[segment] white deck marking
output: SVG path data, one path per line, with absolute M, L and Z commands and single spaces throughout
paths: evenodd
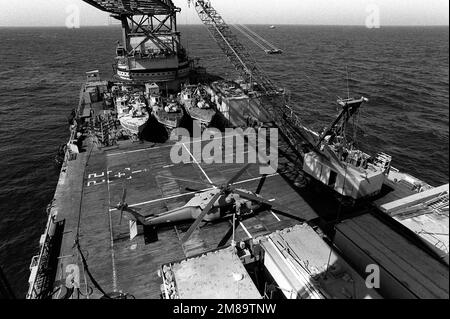
M 184 197 L 184 196 L 191 195 L 195 194 L 197 192 L 187 192 L 189 193 L 185 193 L 157 199 L 139 203 L 134 203 L 136 204 L 129 205 L 129 207 L 136 207 L 144 205 L 151 204 L 167 200 Z M 243 184 L 245 183 L 254 181 L 262 179 L 262 177 L 256 177 L 258 178 L 254 178 L 234 183 L 233 185 Z M 208 189 L 204 189 L 200 190 L 200 192 L 204 192 L 215 189 L 213 188 L 206 188 Z M 267 175 L 266 178 L 277 176 L 278 176 L 278 172 L 277 174 Z M 117 210 L 118 209 L 110 209 L 110 212 Z
M 238 154 L 235 153 L 236 150 L 234 150 L 233 154 L 229 154 L 224 156 L 225 159 L 231 157 L 233 157 Z M 211 156 L 209 157 L 205 157 L 207 158 L 202 157 L 202 160 L 205 161 L 217 158 L 215 156 Z M 247 151 L 243 152 L 243 154 L 248 154 L 249 152 L 250 151 Z M 236 164 L 234 163 L 224 163 L 227 164 Z M 236 163 L 239 164 L 241 163 Z
M 213 183 L 209 177 L 203 169 L 196 159 L 190 151 L 183 142 L 183 145 L 186 150 L 190 155 L 191 157 L 202 172 L 210 184 L 214 184 Z M 216 188 L 215 186 L 214 188 Z
M 275 218 L 279 221 L 281 221 L 279 217 L 271 210 L 270 211 Z
M 279 221 L 281 221 L 279 217 L 271 210 L 270 209 L 271 214 Z M 273 198 L 268 200 L 270 202 L 276 201 L 275 200 L 277 199 Z
M 108 154 L 106 155 L 107 157 L 120 155 L 129 154 L 146 151 L 167 148 L 172 147 L 176 144 L 169 144 L 171 145 L 167 145 L 155 147 L 151 147 L 135 150 L 120 152 Z M 186 142 L 186 144 L 192 144 L 202 142 L 206 142 L 214 140 L 232 138 L 239 135 L 235 134 L 232 134 L 234 135 L 228 135 L 215 138 L 206 140 L 202 140 L 201 138 L 191 140 L 190 142 Z M 252 136 L 257 134 L 248 134 L 248 136 Z
M 136 150 L 120 152 L 115 153 L 107 154 L 107 157 L 114 156 L 122 155 L 126 154 L 130 154 L 134 153 L 147 151 L 151 150 L 155 150 L 159 149 L 166 148 L 173 146 L 174 145 L 167 145 L 163 146 L 155 147 L 150 147 Z
M 104 177 L 105 172 L 100 173 L 102 174 L 92 173 L 88 175 L 88 179 L 93 179 L 97 178 Z
M 144 173 L 150 170 L 146 168 L 134 171 L 133 170 L 132 172 L 130 168 L 124 168 L 125 172 L 118 171 L 115 175 L 112 175 L 117 178 L 122 179 L 122 177 L 125 179 L 130 180 L 134 177 L 130 175 Z M 115 182 L 114 181 L 102 179 L 103 180 L 93 180 L 87 181 L 86 187 L 87 186 L 88 187 L 101 185 L 106 182 L 110 184 Z M 96 173 L 90 173 L 88 179 L 97 178 L 104 176 L 104 172 L 102 172 L 102 176 Z M 111 173 L 114 173 L 111 171 L 107 171 L 108 178 L 110 177 Z M 128 175 L 130 176 L 126 177 L 124 177 Z
M 247 235 L 251 238 L 253 238 L 253 237 L 241 221 L 240 224 L 243 229 Z
M 87 183 L 87 187 L 100 185 L 105 183 L 105 182 L 104 178 L 102 181 L 88 181 Z M 109 179 L 108 182 L 109 184 Z
M 113 289 L 115 293 L 117 290 L 117 274 L 115 262 L 114 242 L 112 224 L 112 220 L 111 209 L 109 209 L 109 214 L 108 212 L 109 218 L 110 238 L 110 244 L 112 263 L 112 269 Z M 109 175 L 108 173 L 107 180 L 109 182 L 105 183 L 107 184 L 108 198 L 108 204 L 111 205 L 111 197 L 109 183 L 110 185 Z M 108 172 L 108 167 L 107 170 Z

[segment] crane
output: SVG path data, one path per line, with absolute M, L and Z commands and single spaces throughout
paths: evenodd
M 312 133 L 302 125 L 300 117 L 294 109 L 287 104 L 282 90 L 276 86 L 272 80 L 265 74 L 253 57 L 244 47 L 221 16 L 212 6 L 209 0 L 194 0 L 195 8 L 201 20 L 207 27 L 209 32 L 235 68 L 248 83 L 256 82 L 257 84 L 254 88 L 267 97 L 269 101 L 264 107 L 263 111 L 268 112 L 270 116 L 283 135 L 289 140 L 290 144 L 298 154 L 303 154 L 303 146 L 297 141 L 302 141 L 309 145 L 309 147 L 322 154 L 316 146 L 316 139 Z
M 188 4 L 193 3 L 199 17 L 219 46 L 246 83 L 250 85 L 254 96 L 260 99 L 261 103 L 260 109 L 285 138 L 291 148 L 297 156 L 296 165 L 299 160 L 304 172 L 337 191 L 355 198 L 371 195 L 381 190 L 382 175 L 388 173 L 390 166 L 390 157 L 382 156 L 373 160 L 366 154 L 354 148 L 352 143 L 348 143 L 345 134 L 346 125 L 367 99 L 363 97 L 359 99 L 339 99 L 338 103 L 341 107 L 341 113 L 336 120 L 319 135 L 305 127 L 295 108 L 289 105 L 285 92 L 276 85 L 258 64 L 255 59 L 233 33 L 222 17 L 212 6 L 210 0 L 188 0 Z M 117 73 L 119 78 L 131 81 L 148 81 L 153 80 L 152 66 L 154 49 L 149 53 L 145 44 L 149 41 L 168 62 L 172 61 L 177 68 L 174 76 L 164 80 L 179 80 L 182 74 L 187 81 L 190 61 L 180 43 L 180 34 L 177 29 L 176 16 L 181 9 L 175 6 L 172 0 L 82 0 L 104 11 L 111 13 L 113 17 L 121 21 L 124 39 L 124 47 L 117 48 Z M 145 79 L 138 65 L 148 65 L 148 73 Z M 369 160 L 376 164 L 369 167 Z M 137 38 L 139 43 L 135 45 Z
M 339 99 L 338 103 L 342 109 L 335 121 L 320 134 L 314 133 L 303 125 L 301 118 L 293 107 L 288 105 L 284 91 L 278 88 L 259 66 L 253 57 L 244 47 L 221 16 L 212 6 L 210 0 L 193 0 L 195 8 L 201 20 L 234 67 L 251 86 L 264 97 L 261 108 L 262 112 L 266 113 L 288 142 L 289 146 L 303 163 L 302 170 L 309 175 L 343 195 L 356 199 L 374 195 L 380 192 L 385 176 L 389 173 L 390 159 L 378 157 L 373 160 L 370 156 L 354 148 L 352 143 L 348 143 L 345 134 L 347 124 L 353 116 L 357 114 L 362 104 L 369 100 L 363 97 L 359 99 Z M 371 159 L 374 165 L 368 166 Z
M 280 91 L 258 65 L 257 63 L 234 34 L 229 26 L 215 9 L 211 5 L 209 1 L 199 0 L 194 1 L 194 5 L 199 17 L 219 46 L 235 68 L 247 83 L 253 85 L 256 83 L 259 88 L 259 90 L 269 95 L 276 95 L 280 93 Z

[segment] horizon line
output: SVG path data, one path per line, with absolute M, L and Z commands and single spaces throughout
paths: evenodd
M 307 24 L 283 23 L 278 24 L 262 23 L 249 23 L 243 25 L 247 25 L 270 26 L 272 25 L 277 26 L 329 26 L 352 27 L 362 27 L 366 28 L 366 26 L 362 24 Z M 382 29 L 384 27 L 450 27 L 450 24 L 439 24 L 433 25 L 434 24 L 427 25 L 423 24 L 409 24 L 405 25 L 397 24 L 389 24 L 387 25 L 383 25 L 378 29 Z M 30 28 L 34 27 L 39 28 L 68 28 L 63 25 L 0 25 L 1 28 Z M 85 25 L 81 25 L 80 28 L 89 27 L 122 27 L 119 23 L 117 24 L 99 24 Z M 205 26 L 201 23 L 188 23 L 190 24 L 182 23 L 178 23 L 177 26 Z M 228 25 L 233 25 L 232 23 Z

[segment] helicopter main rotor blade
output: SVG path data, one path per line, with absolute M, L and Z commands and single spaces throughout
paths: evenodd
M 259 195 L 265 182 L 267 175 L 263 175 L 260 180 L 259 185 L 258 183 L 257 189 L 255 193 Z
M 131 207 L 127 207 L 123 209 L 124 212 L 128 212 L 130 213 L 137 214 L 141 215 L 137 212 L 141 209 L 129 208 Z
M 125 202 L 126 198 L 127 191 L 124 185 L 121 186 L 123 186 L 123 190 L 120 204 L 118 205 L 117 206 L 118 209 L 120 209 L 120 216 L 119 225 L 121 225 L 123 217 L 123 213 L 126 206 Z
M 168 179 L 173 180 L 186 182 L 190 183 L 194 183 L 204 185 L 209 185 L 213 186 L 218 187 L 218 185 L 212 183 L 200 181 L 191 180 L 187 179 L 178 178 L 167 176 L 162 175 L 158 175 L 155 177 L 159 177 Z
M 193 232 L 195 231 L 206 215 L 213 207 L 213 206 L 217 200 L 223 193 L 223 191 L 219 192 L 215 195 L 213 197 L 208 204 L 190 227 L 184 236 L 182 240 L 183 243 L 189 240 Z
M 235 174 L 226 184 L 226 185 L 230 185 L 234 184 L 249 167 L 251 165 L 250 163 L 246 165 Z
M 284 213 L 284 215 L 291 215 L 297 219 L 299 218 L 294 215 L 295 214 L 291 214 L 292 210 L 291 208 L 281 205 L 276 202 L 271 202 L 263 198 L 259 197 L 255 195 L 244 192 L 237 189 L 232 189 L 232 192 L 240 196 L 241 197 L 255 202 L 264 204 L 270 207 L 271 207 L 271 209 L 279 211 Z
M 120 210 L 120 217 L 119 224 L 120 226 L 122 221 L 124 209 L 125 207 L 122 205 L 121 209 Z
M 107 207 L 114 210 L 118 210 L 120 211 L 122 206 L 123 205 L 104 205 Z M 138 211 L 142 210 L 142 208 L 135 207 L 134 209 L 133 207 L 133 210 Z
M 245 199 L 257 202 L 266 204 L 267 205 L 272 206 L 272 203 L 265 199 L 261 197 L 259 197 L 253 194 L 249 193 L 236 189 L 231 189 L 232 193 L 236 194 Z
M 123 187 L 123 190 L 121 203 L 122 205 L 125 204 L 126 197 L 127 193 L 127 191 L 125 187 Z
M 129 213 L 133 218 L 134 219 L 144 226 L 148 224 L 147 223 L 144 216 L 140 214 L 136 211 L 135 210 L 130 208 L 126 208 L 125 210 L 124 208 L 124 212 Z
M 277 209 L 273 207 L 272 206 L 271 210 L 279 215 L 280 215 L 293 219 L 303 223 L 308 221 L 302 218 L 282 210 Z M 292 211 L 291 209 L 290 211 Z
M 134 207 L 132 208 L 128 207 L 128 209 L 131 209 L 138 212 L 142 210 L 143 209 L 138 207 Z

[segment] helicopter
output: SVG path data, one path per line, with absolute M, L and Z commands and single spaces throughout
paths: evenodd
M 238 222 L 247 217 L 269 209 L 274 212 L 305 222 L 306 221 L 296 216 L 292 209 L 275 202 L 264 199 L 259 193 L 265 180 L 265 175 L 261 179 L 258 188 L 255 192 L 244 189 L 236 188 L 234 185 L 251 164 L 248 164 L 241 169 L 229 180 L 225 184 L 219 185 L 213 183 L 182 179 L 166 176 L 157 176 L 159 177 L 199 184 L 209 185 L 214 187 L 205 191 L 200 191 L 190 188 L 185 189 L 196 192 L 194 196 L 184 206 L 162 213 L 145 216 L 139 213 L 140 209 L 130 207 L 126 202 L 126 189 L 124 188 L 121 201 L 115 206 L 110 206 L 111 208 L 119 210 L 121 215 L 120 221 L 124 213 L 127 213 L 131 220 L 144 227 L 144 233 L 146 238 L 146 242 L 154 242 L 158 240 L 156 227 L 163 225 L 190 221 L 194 221 L 181 240 L 183 244 L 188 241 L 194 232 L 200 225 L 203 222 L 207 223 L 233 216 L 233 221 L 236 219 Z M 237 224 L 233 223 L 232 228 L 218 246 L 225 244 L 230 233 L 235 229 Z

